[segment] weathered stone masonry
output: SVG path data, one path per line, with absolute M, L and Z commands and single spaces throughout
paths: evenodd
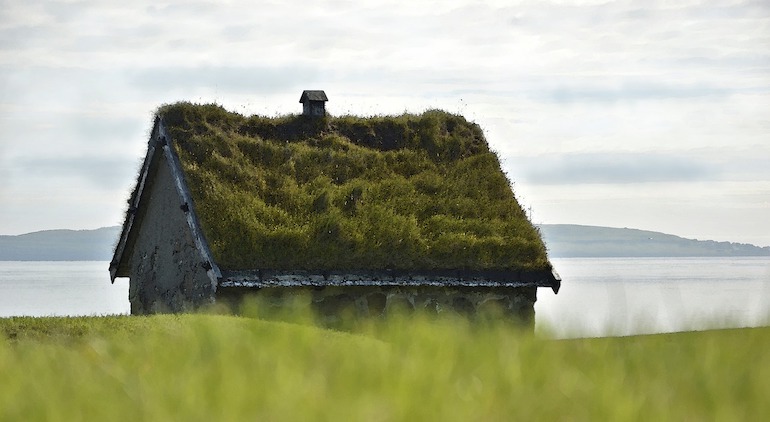
M 383 316 L 394 310 L 473 315 L 487 311 L 500 313 L 526 324 L 534 323 L 534 306 L 537 286 L 546 286 L 552 273 L 545 271 L 536 272 L 502 271 L 474 272 L 466 271 L 338 271 L 326 272 L 257 270 L 253 271 L 224 271 L 216 293 L 217 299 L 237 306 L 243 296 L 255 295 L 277 306 L 283 305 L 287 300 L 299 295 L 305 296 L 320 317 L 326 318 L 345 313 L 351 313 L 357 316 Z
M 462 315 L 474 315 L 486 312 L 498 312 L 526 325 L 534 324 L 534 304 L 536 300 L 536 286 L 486 288 L 482 289 L 471 287 L 406 286 L 331 286 L 329 287 L 267 287 L 258 289 L 241 287 L 220 287 L 217 292 L 217 300 L 237 306 L 244 297 L 254 295 L 277 307 L 283 306 L 287 300 L 294 296 L 303 295 L 309 298 L 314 311 L 322 318 L 331 318 L 348 313 L 361 317 L 384 316 L 394 311 L 419 311 L 438 314 L 451 313 Z

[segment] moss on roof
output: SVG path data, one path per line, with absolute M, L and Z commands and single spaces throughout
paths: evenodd
M 245 117 L 217 106 L 176 103 L 158 109 L 179 155 L 201 225 L 219 266 L 225 269 L 325 270 L 438 269 L 507 270 L 536 270 L 550 268 L 543 242 L 518 203 L 494 153 L 490 151 L 480 128 L 461 117 L 440 111 L 428 111 L 420 115 L 363 118 L 350 116 L 315 118 L 297 115 L 272 118 L 257 116 Z

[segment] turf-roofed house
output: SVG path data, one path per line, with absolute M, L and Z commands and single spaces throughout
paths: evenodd
M 184 311 L 253 293 L 277 299 L 304 293 L 316 310 L 328 314 L 347 310 L 363 315 L 381 315 L 396 307 L 441 312 L 474 313 L 489 306 L 526 322 L 533 322 L 537 287 L 559 290 L 560 280 L 549 263 L 544 243 L 517 201 L 495 153 L 490 150 L 480 127 L 459 116 L 440 111 L 382 117 L 336 117 L 320 112 L 327 98 L 323 91 L 306 91 L 300 100 L 322 101 L 307 113 L 280 117 L 242 116 L 215 105 L 173 104 L 160 107 L 156 114 L 144 162 L 129 202 L 122 231 L 110 267 L 111 278 L 130 277 L 129 296 L 132 314 Z

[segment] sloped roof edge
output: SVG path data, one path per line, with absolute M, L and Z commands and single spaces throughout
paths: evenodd
M 166 130 L 162 118 L 156 117 L 151 137 L 148 143 L 148 150 L 135 189 L 129 202 L 129 206 L 120 236 L 110 266 L 111 281 L 114 283 L 115 278 L 128 275 L 120 272 L 120 267 L 127 258 L 126 249 L 133 237 L 136 236 L 135 229 L 138 225 L 136 221 L 138 211 L 144 204 L 144 193 L 148 186 L 150 169 L 155 165 L 161 153 L 165 156 L 176 188 L 183 205 L 186 205 L 186 220 L 196 247 L 204 261 L 202 264 L 206 270 L 214 288 L 221 277 L 221 272 L 214 259 L 200 226 L 189 189 L 185 181 L 179 158 L 171 145 L 172 141 Z
M 128 202 L 128 207 L 122 228 L 120 237 L 115 247 L 114 253 L 109 268 L 111 280 L 113 284 L 116 277 L 127 275 L 122 274 L 118 274 L 120 265 L 122 264 L 128 243 L 133 231 L 134 225 L 141 200 L 142 194 L 144 192 L 148 179 L 150 168 L 154 163 L 156 155 L 156 143 L 154 142 L 158 128 L 159 120 L 156 119 L 151 135 L 148 147 L 136 185 Z

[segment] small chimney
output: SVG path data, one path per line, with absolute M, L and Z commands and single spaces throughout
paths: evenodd
M 308 116 L 326 116 L 325 107 L 325 102 L 329 100 L 323 90 L 304 90 L 299 101 L 299 102 L 303 104 L 303 115 Z

